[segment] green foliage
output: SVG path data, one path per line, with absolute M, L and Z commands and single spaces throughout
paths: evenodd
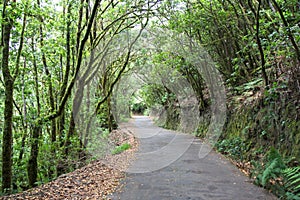
M 284 193 L 284 189 L 282 185 L 281 178 L 282 180 L 282 171 L 287 168 L 286 167 L 286 166 L 281 155 L 279 154 L 278 150 L 273 147 L 269 150 L 265 159 L 265 163 L 263 167 L 257 176 L 256 179 L 255 183 L 260 185 L 266 188 L 271 190 L 274 193 L 280 196 L 280 195 Z
M 196 131 L 192 134 L 198 137 L 203 138 L 205 137 L 208 130 L 209 124 L 209 119 L 208 121 L 207 117 L 201 117 L 200 120 L 201 123 L 199 123 L 199 126 L 198 126 Z
M 247 150 L 247 146 L 244 140 L 243 141 L 240 137 L 236 137 L 236 138 L 229 139 L 225 139 L 217 142 L 215 146 L 216 147 L 218 151 L 235 159 L 243 161 L 244 155 Z
M 299 167 L 288 168 L 282 171 L 282 172 L 284 179 L 284 185 L 286 192 L 284 198 L 286 198 L 288 200 L 300 200 L 300 167 L 298 166 Z
M 140 114 L 144 114 L 145 110 L 147 109 L 146 104 L 143 102 L 138 102 L 140 103 L 135 103 L 131 106 L 131 110 L 133 113 Z
M 111 151 L 113 152 L 111 152 L 113 155 L 122 153 L 122 152 L 127 150 L 131 148 L 131 145 L 127 143 L 122 144 L 121 146 L 117 146 L 114 150 Z
M 244 84 L 235 88 L 239 93 L 241 93 L 247 91 L 252 91 L 256 89 L 256 88 L 260 88 L 262 85 L 263 80 L 260 78 L 256 78 L 258 79 L 255 79 L 249 82 L 247 82 Z
M 17 166 L 14 168 L 13 173 L 14 174 L 15 174 L 13 181 L 13 187 L 14 191 L 12 192 L 16 193 L 21 191 L 25 189 L 27 189 L 28 185 L 27 177 L 26 168 L 27 167 L 26 162 L 28 162 L 28 159 L 26 158 L 20 161 L 19 162 L 15 156 L 14 161 L 18 162 Z
M 165 105 L 167 102 L 168 97 L 169 95 L 162 85 L 156 84 L 146 84 L 148 85 L 144 85 L 141 90 L 141 95 L 147 106 L 148 107 L 150 107 L 157 104 L 161 105 Z
M 275 194 L 283 199 L 292 200 L 300 200 L 300 167 L 287 168 L 285 163 L 282 157 L 275 148 L 271 148 L 267 156 L 266 163 L 264 167 L 259 170 L 261 170 L 256 179 L 255 183 L 261 185 L 266 188 L 270 190 Z
M 265 102 L 266 104 L 271 103 L 275 101 L 279 98 L 279 89 L 285 89 L 286 87 L 286 85 L 282 84 L 277 83 L 279 82 L 273 82 L 272 86 L 267 90 L 265 92 Z
M 108 128 L 116 129 L 118 125 L 117 124 L 115 120 L 113 115 L 111 113 L 111 105 L 107 103 L 105 103 L 101 105 L 98 111 L 97 118 L 97 123 L 99 127 L 104 128 Z

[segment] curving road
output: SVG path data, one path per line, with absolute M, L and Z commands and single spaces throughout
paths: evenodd
M 205 157 L 201 159 L 198 158 L 199 149 L 205 147 L 199 140 L 190 135 L 183 134 L 163 129 L 155 126 L 148 117 L 136 116 L 130 122 L 123 125 L 123 127 L 131 131 L 139 138 L 140 144 L 136 159 L 128 170 L 123 187 L 118 189 L 110 198 L 114 199 L 129 200 L 202 200 L 233 200 L 278 199 L 266 191 L 252 184 L 249 179 L 245 176 L 233 165 L 225 158 L 216 152 L 212 151 Z

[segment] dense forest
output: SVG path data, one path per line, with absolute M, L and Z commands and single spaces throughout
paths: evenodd
M 99 136 L 103 137 L 118 127 L 118 122 L 126 120 L 132 112 L 154 116 L 158 124 L 169 129 L 182 129 L 180 121 L 185 120 L 181 112 L 184 103 L 178 99 L 177 90 L 184 90 L 178 85 L 175 90 L 165 82 L 184 79 L 194 96 L 189 100 L 198 103 L 191 117 L 196 118 L 197 126 L 187 131 L 206 139 L 211 126 L 212 107 L 221 94 L 216 92 L 213 85 L 222 84 L 226 93 L 225 106 L 226 117 L 218 141 L 213 144 L 217 150 L 228 156 L 259 185 L 273 191 L 277 195 L 286 199 L 298 199 L 300 194 L 299 160 L 300 156 L 300 2 L 296 0 L 157 0 L 102 0 L 62 0 L 58 1 L 38 0 L 1 0 L 1 65 L 0 88 L 1 182 L 2 194 L 16 193 L 50 181 L 63 174 L 85 165 L 95 158 L 92 148 L 101 148 L 101 143 L 93 143 Z M 213 62 L 217 70 L 218 78 L 214 79 L 206 70 L 198 70 L 197 62 L 191 62 L 187 55 L 180 54 L 176 48 L 162 48 L 172 35 L 181 38 L 189 38 L 193 44 L 205 50 L 205 67 Z

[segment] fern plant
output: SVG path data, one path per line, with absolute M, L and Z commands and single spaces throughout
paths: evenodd
M 269 182 L 271 179 L 275 179 L 279 177 L 281 174 L 282 168 L 283 170 L 285 166 L 282 162 L 281 158 L 276 158 L 270 162 L 267 167 L 264 171 L 262 175 L 262 186 L 266 186 Z
M 278 151 L 274 148 L 272 147 L 268 153 L 267 160 L 267 162 L 265 170 L 263 171 L 261 183 L 264 187 L 269 183 L 270 179 L 274 179 L 278 178 L 281 174 L 282 170 L 286 168 L 286 167 L 282 158 Z
M 292 200 L 300 200 L 300 167 L 298 166 L 299 167 L 288 168 L 282 171 L 282 173 L 284 177 L 284 184 L 286 192 L 285 195 L 285 199 Z
M 282 186 L 281 182 L 282 172 L 286 167 L 282 157 L 276 149 L 272 147 L 268 152 L 266 157 L 265 164 L 264 168 L 261 173 L 258 174 L 256 178 L 256 184 L 258 184 L 270 190 L 275 194 L 279 196 L 281 196 L 286 193 L 285 192 L 284 188 Z

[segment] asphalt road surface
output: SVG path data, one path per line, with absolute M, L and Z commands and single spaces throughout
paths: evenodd
M 149 117 L 135 116 L 130 122 L 123 125 L 123 127 L 131 131 L 138 138 L 140 143 L 136 158 L 126 173 L 126 177 L 121 188 L 110 197 L 111 199 L 132 200 L 230 200 L 253 200 L 257 199 L 266 200 L 277 199 L 267 191 L 252 184 L 248 177 L 243 174 L 223 156 L 213 151 L 206 151 L 210 153 L 205 153 L 205 148 L 209 150 L 209 146 L 203 144 L 200 140 L 189 135 L 159 128 L 153 124 Z M 199 159 L 199 151 L 202 147 L 202 156 L 200 151 L 200 157 L 205 157 Z

